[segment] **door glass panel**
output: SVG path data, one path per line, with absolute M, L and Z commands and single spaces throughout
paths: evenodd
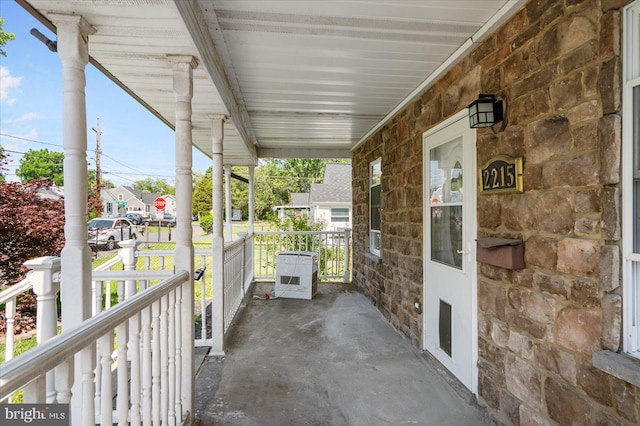
M 462 269 L 462 204 L 463 200 L 462 151 L 462 139 L 459 138 L 430 150 L 430 187 L 431 252 L 431 260 L 449 265 L 458 269 Z
M 640 253 L 640 85 L 633 88 L 633 134 L 632 138 L 633 144 L 633 212 L 633 253 Z

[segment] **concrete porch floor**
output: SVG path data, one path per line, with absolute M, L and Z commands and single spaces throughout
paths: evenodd
M 196 418 L 199 425 L 392 425 L 406 424 L 429 425 L 484 425 L 482 411 L 473 404 L 471 397 L 442 375 L 437 364 L 422 353 L 388 323 L 366 297 L 345 284 L 320 284 L 316 297 L 312 300 L 282 299 L 252 299 L 233 326 L 225 357 L 206 356 L 206 351 L 198 350 L 200 363 L 196 379 Z M 273 294 L 273 285 L 260 284 L 253 289 L 256 295 Z

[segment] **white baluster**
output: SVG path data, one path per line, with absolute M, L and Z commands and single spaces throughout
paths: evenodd
M 131 381 L 130 385 L 131 389 L 131 404 L 130 413 L 131 411 L 130 421 L 132 425 L 139 425 L 141 422 L 141 407 L 140 403 L 141 397 L 141 364 L 140 353 L 141 349 L 140 344 L 140 314 L 137 314 L 130 319 L 129 330 L 129 334 L 130 336 L 128 350 L 131 362 Z
M 74 357 L 71 357 L 66 361 L 58 365 L 55 369 L 56 402 L 62 404 L 69 404 L 71 397 L 71 389 L 73 385 Z
M 81 395 L 78 395 L 81 401 L 81 416 L 80 421 L 73 421 L 72 424 L 85 425 L 95 424 L 95 411 L 94 407 L 95 387 L 95 380 L 94 373 L 96 356 L 95 343 L 75 354 L 76 361 L 80 367 L 81 381 Z
M 161 367 L 160 390 L 161 397 L 160 406 L 162 422 L 164 424 L 168 424 L 168 388 L 169 384 L 168 377 L 168 299 L 166 295 L 161 298 L 160 319 L 160 357 Z
M 112 425 L 112 397 L 113 393 L 111 375 L 111 363 L 112 365 L 111 350 L 113 347 L 113 332 L 111 331 L 99 339 L 100 355 L 101 371 L 102 375 L 101 380 L 101 390 L 100 413 L 102 424 L 107 425 Z
M 160 302 L 154 302 L 152 309 L 152 328 L 153 332 L 152 343 L 152 408 L 153 411 L 152 416 L 154 426 L 160 424 L 160 419 L 161 381 L 161 362 L 160 339 L 160 320 L 159 316 L 160 306 Z
M 142 354 L 142 416 L 143 424 L 146 426 L 151 424 L 152 416 L 152 363 L 151 340 L 151 308 L 145 308 L 141 314 Z
M 182 322 L 181 314 L 182 310 L 182 285 L 173 291 L 175 291 L 176 296 L 175 313 L 176 311 L 175 320 L 175 345 L 176 349 L 175 354 L 175 378 L 176 376 L 175 385 L 175 414 L 178 423 L 182 423 L 182 406 L 181 402 L 182 396 L 181 380 L 182 374 Z
M 118 416 L 118 425 L 128 425 L 129 399 L 129 386 L 128 377 L 129 375 L 127 363 L 128 321 L 127 321 L 117 326 L 116 331 L 116 340 L 118 345 L 117 354 L 117 394 L 116 405 Z
M 15 333 L 14 328 L 15 324 L 16 306 L 16 296 L 6 301 L 5 305 L 6 327 L 6 335 L 5 358 L 6 362 L 14 357 Z
M 175 385 L 176 381 L 175 354 L 175 315 L 175 291 L 171 291 L 168 296 L 167 316 L 168 332 L 168 337 L 167 341 L 168 347 L 167 359 L 168 367 L 168 386 L 167 399 L 168 401 L 167 412 L 168 425 L 175 425 Z

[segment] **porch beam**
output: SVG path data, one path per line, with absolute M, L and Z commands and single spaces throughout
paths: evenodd
M 212 115 L 211 119 L 212 131 L 212 208 L 213 212 L 212 263 L 212 284 L 213 288 L 212 301 L 212 340 L 211 355 L 224 355 L 223 343 L 224 339 L 224 250 L 223 219 L 223 161 L 224 115 Z
M 193 87 L 193 70 L 199 65 L 193 56 L 167 55 L 173 70 L 173 89 L 176 101 L 175 108 L 175 150 L 176 172 L 176 228 L 175 269 L 189 272 L 189 279 L 176 294 L 176 304 L 180 310 L 179 321 L 181 325 L 178 330 L 181 343 L 175 355 L 176 394 L 177 396 L 175 409 L 176 415 L 181 415 L 180 421 L 184 420 L 187 415 L 194 416 L 195 375 L 194 358 L 194 296 L 193 289 L 194 255 L 192 221 L 192 109 Z
M 219 52 L 217 46 L 220 45 L 224 46 L 224 40 L 219 30 L 215 36 L 219 38 L 214 42 L 210 34 L 198 2 L 174 0 L 175 5 L 185 25 L 198 52 L 202 62 L 213 82 L 229 113 L 230 119 L 234 125 L 254 163 L 257 164 L 258 160 L 256 149 L 257 140 L 250 123 L 251 121 L 244 105 L 239 104 L 243 99 L 237 95 L 239 87 L 232 67 L 223 65 L 231 62 Z M 209 8 L 208 13 L 217 23 L 217 17 L 213 8 Z
M 324 148 L 258 148 L 258 154 L 259 158 L 298 158 L 317 159 L 321 158 L 328 159 L 338 159 L 342 158 L 349 159 L 352 157 L 352 153 L 350 149 Z
M 51 14 L 50 18 L 57 28 L 57 50 L 62 66 L 63 94 L 63 146 L 64 154 L 63 169 L 65 188 L 65 224 L 64 228 L 65 244 L 61 252 L 61 284 L 62 328 L 67 330 L 79 325 L 92 315 L 91 296 L 91 266 L 92 254 L 87 242 L 87 222 L 88 171 L 86 155 L 87 145 L 86 102 L 85 88 L 86 84 L 85 68 L 88 62 L 88 37 L 97 31 L 79 15 Z M 70 412 L 73 426 L 94 418 L 93 405 L 86 408 L 82 402 L 83 386 L 82 380 L 74 380 L 72 394 L 79 396 L 71 401 Z M 74 378 L 93 378 L 95 359 L 92 349 L 87 349 L 76 355 Z

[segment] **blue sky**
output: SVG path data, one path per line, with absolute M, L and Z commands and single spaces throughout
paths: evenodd
M 15 173 L 23 153 L 31 149 L 45 149 L 62 152 L 62 89 L 61 64 L 58 56 L 30 34 L 31 28 L 36 28 L 53 41 L 57 37 L 12 0 L 0 0 L 0 15 L 4 20 L 4 31 L 15 34 L 15 40 L 7 43 L 4 47 L 7 57 L 0 56 L 0 143 L 10 155 L 11 162 L 6 173 L 7 181 L 19 181 Z M 175 172 L 174 149 L 175 143 L 174 132 L 88 63 L 86 70 L 87 143 L 89 168 L 95 169 L 96 133 L 90 129 L 99 121 L 102 133 L 101 140 L 101 166 L 103 178 L 117 185 L 130 185 L 137 180 L 148 178 L 164 178 L 173 183 Z M 193 150 L 193 170 L 204 172 L 212 162 L 198 150 Z

